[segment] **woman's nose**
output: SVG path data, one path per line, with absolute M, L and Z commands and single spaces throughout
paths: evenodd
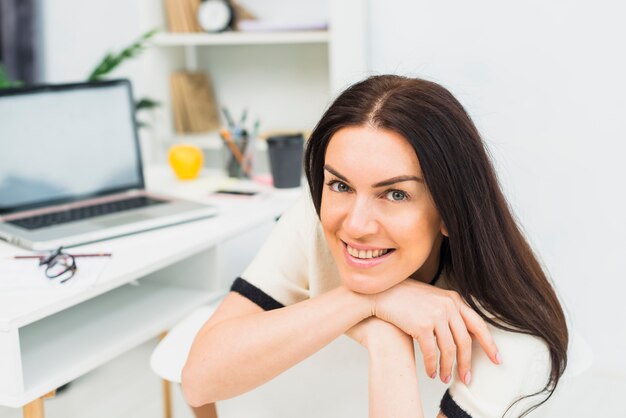
M 369 235 L 375 234 L 378 230 L 379 225 L 375 215 L 375 211 L 371 202 L 367 199 L 361 199 L 357 198 L 349 209 L 344 220 L 343 228 L 352 238 L 358 238 Z

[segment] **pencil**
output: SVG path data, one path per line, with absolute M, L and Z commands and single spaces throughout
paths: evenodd
M 74 257 L 110 257 L 113 255 L 110 253 L 94 253 L 90 254 L 68 254 Z M 46 255 L 25 255 L 13 256 L 9 258 L 16 259 L 36 259 L 45 258 L 49 256 L 49 254 L 44 254 Z

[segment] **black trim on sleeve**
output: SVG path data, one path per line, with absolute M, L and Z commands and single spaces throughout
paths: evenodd
M 469 414 L 460 407 L 454 400 L 449 393 L 449 390 L 447 390 L 444 395 L 440 403 L 440 409 L 443 414 L 448 418 L 472 418 Z
M 284 305 L 277 301 L 275 299 L 268 295 L 260 289 L 243 279 L 239 277 L 233 283 L 230 290 L 240 294 L 259 306 L 263 309 L 267 311 L 284 307 Z

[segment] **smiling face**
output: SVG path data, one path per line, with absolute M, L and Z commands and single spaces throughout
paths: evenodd
M 361 293 L 372 294 L 381 292 L 409 277 L 428 282 L 433 278 L 437 270 L 441 240 L 445 229 L 429 192 L 424 182 L 419 162 L 413 148 L 404 137 L 392 131 L 365 126 L 343 128 L 333 135 L 326 150 L 320 217 L 326 239 L 345 285 L 352 290 Z

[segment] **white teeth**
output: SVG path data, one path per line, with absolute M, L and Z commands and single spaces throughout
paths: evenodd
M 355 258 L 366 259 L 376 258 L 381 256 L 389 252 L 389 249 L 373 250 L 358 250 L 353 248 L 348 245 L 346 245 L 348 253 Z

